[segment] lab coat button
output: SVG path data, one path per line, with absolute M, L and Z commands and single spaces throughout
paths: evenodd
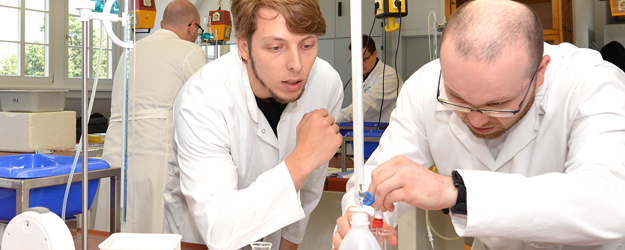
M 263 128 L 262 133 L 265 134 L 266 132 L 265 128 L 264 130 Z

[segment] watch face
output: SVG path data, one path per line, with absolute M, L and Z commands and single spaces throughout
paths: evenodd
M 151 0 L 143 0 L 143 6 L 148 7 L 152 7 L 152 3 Z

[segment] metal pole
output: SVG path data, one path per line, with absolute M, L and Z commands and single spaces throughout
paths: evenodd
M 88 158 L 88 120 L 89 116 L 88 111 L 88 88 L 87 84 L 88 74 L 88 53 L 87 49 L 88 33 L 88 26 L 89 20 L 82 22 L 82 81 L 82 130 L 81 128 L 82 134 L 82 174 L 82 224 L 83 250 L 88 250 L 88 222 L 89 218 L 88 213 L 88 166 L 87 162 Z
M 219 57 L 219 52 L 218 48 L 219 44 L 218 37 L 218 31 L 219 30 L 215 29 L 214 34 L 215 45 L 214 50 L 214 59 L 220 58 Z
M 122 231 L 125 231 L 126 218 L 127 212 L 127 185 L 128 163 L 128 126 L 129 104 L 129 84 L 130 48 L 126 47 L 123 54 L 124 58 L 123 79 L 123 88 L 122 121 L 123 125 L 122 130 L 121 168 L 121 176 L 120 180 L 121 186 L 119 207 L 120 205 L 120 222 Z M 127 44 L 131 39 L 129 25 L 124 28 L 124 40 Z M 124 1 L 124 12 L 129 14 L 130 1 Z

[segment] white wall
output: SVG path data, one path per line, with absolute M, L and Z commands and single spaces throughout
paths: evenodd
M 593 1 L 594 22 L 595 40 L 595 44 L 599 50 L 604 45 L 604 43 L 605 45 L 603 35 L 604 37 L 604 27 L 606 23 L 606 2 L 600 1 Z
M 574 44 L 581 48 L 589 48 L 590 44 L 595 41 L 595 36 L 594 13 L 593 9 L 595 1 L 581 0 L 572 0 L 573 18 L 573 24 Z
M 155 0 L 156 10 L 157 8 L 155 21 L 154 26 L 154 28 L 150 30 L 150 33 L 138 33 L 136 39 L 137 40 L 139 40 L 149 35 L 154 33 L 157 30 L 161 28 L 160 24 L 162 20 L 163 13 L 165 8 L 172 0 Z M 144 30 L 139 30 L 142 31 L 146 31 Z

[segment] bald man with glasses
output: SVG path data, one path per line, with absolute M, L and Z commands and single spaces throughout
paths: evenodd
M 136 42 L 130 57 L 129 86 L 128 159 L 128 189 L 127 220 L 124 232 L 143 233 L 163 233 L 164 209 L 163 192 L 168 174 L 167 166 L 173 155 L 173 105 L 178 93 L 187 80 L 207 62 L 202 49 L 194 42 L 203 31 L 198 23 L 200 19 L 199 12 L 193 4 L 186 0 L 173 0 L 164 9 L 161 27 L 150 35 Z M 115 73 L 111 99 L 111 117 L 104 144 L 103 157 L 111 166 L 121 167 L 122 130 L 123 124 L 122 119 L 123 88 L 122 81 L 126 77 L 123 73 L 123 56 Z M 102 180 L 96 204 L 96 211 L 90 214 L 95 224 L 95 229 L 106 230 L 109 223 L 109 203 L 108 180 Z
M 385 212 L 386 227 L 396 227 L 399 216 L 412 206 L 427 210 L 449 209 L 453 225 L 457 234 L 464 237 L 476 237 L 472 249 L 617 249 L 622 246 L 625 233 L 625 104 L 625 74 L 593 50 L 578 48 L 570 44 L 550 45 L 543 42 L 543 30 L 538 16 L 527 6 L 515 1 L 501 0 L 479 0 L 466 3 L 451 16 L 442 36 L 440 58 L 423 66 L 406 81 L 387 129 L 380 141 L 380 145 L 365 164 L 365 188 L 375 196 L 375 204 Z M 348 207 L 355 205 L 352 179 L 342 203 L 344 215 L 338 219 L 333 243 L 337 250 L 350 228 Z M 427 169 L 432 165 L 437 165 L 440 175 Z

